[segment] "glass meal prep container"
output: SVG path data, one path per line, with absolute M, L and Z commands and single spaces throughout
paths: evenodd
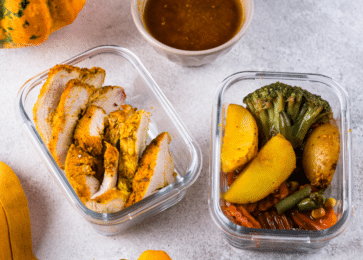
M 187 190 L 197 179 L 201 170 L 202 160 L 200 148 L 178 117 L 173 108 L 151 76 L 135 55 L 128 50 L 117 46 L 99 46 L 78 55 L 62 63 L 82 67 L 102 67 L 106 72 L 105 85 L 114 85 L 123 87 L 127 96 L 125 103 L 129 103 L 134 107 L 145 110 L 151 113 L 147 144 L 160 133 L 166 131 L 171 135 L 170 151 L 174 160 L 177 177 L 176 182 L 160 190 L 139 202 L 116 213 L 106 214 L 94 212 L 86 207 L 80 200 L 73 189 L 63 171 L 57 165 L 51 154 L 37 132 L 33 120 L 32 110 L 42 86 L 46 80 L 49 71 L 44 72 L 28 80 L 19 91 L 16 100 L 16 112 L 25 132 L 28 136 L 39 153 L 54 179 L 65 196 L 78 213 L 85 219 L 100 233 L 104 235 L 111 235 L 119 233 L 136 224 L 173 206 L 185 196 Z
M 209 208 L 212 218 L 232 246 L 243 249 L 252 249 L 268 251 L 314 252 L 325 246 L 329 241 L 343 232 L 350 222 L 352 215 L 352 178 L 351 147 L 350 116 L 349 99 L 346 91 L 330 78 L 322 75 L 313 74 L 270 72 L 238 72 L 226 78 L 217 88 L 215 98 L 213 102 L 211 138 L 210 171 L 210 185 Z M 317 231 L 285 230 L 245 228 L 230 221 L 223 213 L 220 207 L 226 205 L 221 195 L 228 190 L 226 174 L 221 171 L 221 151 L 227 106 L 232 103 L 245 106 L 242 101 L 245 96 L 259 88 L 278 81 L 293 86 L 298 86 L 320 96 L 329 102 L 340 131 L 341 148 L 338 164 L 331 185 L 325 192 L 326 197 L 333 197 L 338 201 L 335 210 L 338 219 L 337 223 L 328 229 Z

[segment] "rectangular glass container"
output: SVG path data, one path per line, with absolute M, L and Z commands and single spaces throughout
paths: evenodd
M 156 83 L 136 56 L 128 50 L 117 46 L 98 46 L 61 63 L 81 67 L 102 67 L 106 72 L 105 85 L 112 85 L 124 87 L 127 97 L 125 102 L 139 109 L 143 109 L 151 113 L 151 120 L 148 133 L 148 143 L 160 133 L 166 131 L 171 135 L 170 151 L 174 160 L 175 170 L 178 174 L 176 182 L 160 190 L 139 202 L 117 213 L 105 214 L 95 212 L 87 208 L 79 199 L 62 170 L 58 166 L 38 133 L 34 124 L 32 110 L 42 86 L 47 78 L 48 70 L 28 80 L 19 91 L 16 100 L 16 114 L 24 130 L 39 153 L 54 179 L 65 196 L 78 213 L 86 219 L 100 233 L 104 235 L 111 235 L 119 233 L 136 224 L 174 205 L 184 197 L 188 188 L 194 183 L 199 176 L 202 164 L 202 158 L 200 148 L 178 117 L 172 106 L 161 91 Z
M 226 78 L 218 87 L 213 103 L 212 120 L 210 166 L 210 185 L 209 208 L 213 220 L 222 231 L 232 246 L 243 249 L 254 249 L 266 251 L 278 251 L 313 252 L 322 248 L 333 238 L 339 235 L 347 228 L 352 216 L 352 179 L 350 113 L 348 93 L 331 78 L 321 75 L 313 74 L 270 72 L 238 72 Z M 246 228 L 232 223 L 223 213 L 220 207 L 226 204 L 221 195 L 228 190 L 226 175 L 222 173 L 220 159 L 227 106 L 232 103 L 244 105 L 242 101 L 245 96 L 259 88 L 277 81 L 294 86 L 299 86 L 314 94 L 320 95 L 324 99 L 328 101 L 331 106 L 336 121 L 340 131 L 341 146 L 339 159 L 335 174 L 330 187 L 325 194 L 335 198 L 338 202 L 335 208 L 338 219 L 337 223 L 329 229 L 318 231 L 279 230 Z

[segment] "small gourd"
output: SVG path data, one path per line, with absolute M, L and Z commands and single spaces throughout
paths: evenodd
M 0 0 L 0 48 L 15 48 L 38 45 L 46 41 L 51 33 L 63 27 L 72 23 L 76 18 L 78 14 L 82 9 L 86 1 L 87 0 Z
M 138 259 L 139 260 L 172 260 L 168 254 L 164 251 L 160 250 L 147 250 L 143 252 Z

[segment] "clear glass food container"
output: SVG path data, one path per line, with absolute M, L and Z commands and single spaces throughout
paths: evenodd
M 329 241 L 343 232 L 351 221 L 352 213 L 352 176 L 350 118 L 349 98 L 346 91 L 332 79 L 323 75 L 313 74 L 273 72 L 238 72 L 226 78 L 218 87 L 213 104 L 211 138 L 210 171 L 210 185 L 209 208 L 212 218 L 232 246 L 243 249 L 253 249 L 267 251 L 315 252 L 325 246 Z M 337 223 L 329 229 L 318 231 L 280 230 L 246 228 L 232 223 L 223 213 L 220 207 L 226 204 L 221 195 L 228 190 L 226 175 L 221 169 L 220 159 L 227 106 L 232 103 L 244 105 L 242 101 L 246 95 L 261 87 L 278 81 L 294 86 L 299 86 L 315 94 L 321 95 L 323 99 L 327 100 L 331 105 L 340 133 L 341 146 L 339 159 L 335 174 L 330 187 L 325 194 L 330 197 L 334 197 L 337 201 L 335 211 L 338 217 Z
M 102 67 L 106 72 L 105 85 L 114 85 L 123 87 L 127 96 L 126 102 L 139 109 L 143 109 L 151 113 L 151 120 L 148 133 L 148 143 L 160 133 L 166 130 L 171 136 L 170 151 L 174 160 L 177 177 L 176 182 L 160 190 L 139 202 L 117 213 L 107 214 L 98 213 L 90 210 L 81 202 L 68 181 L 63 170 L 59 168 L 37 131 L 34 124 L 32 110 L 42 86 L 46 80 L 49 70 L 42 73 L 28 80 L 19 91 L 16 100 L 16 112 L 24 130 L 39 153 L 54 179 L 65 196 L 78 213 L 85 219 L 100 233 L 104 235 L 111 235 L 119 233 L 140 222 L 163 211 L 179 202 L 185 195 L 187 190 L 196 180 L 199 176 L 202 164 L 201 150 L 178 117 L 172 106 L 140 61 L 133 53 L 126 49 L 116 46 L 99 46 L 78 55 L 62 63 L 82 67 Z

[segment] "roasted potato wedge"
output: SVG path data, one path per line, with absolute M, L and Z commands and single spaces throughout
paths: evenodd
M 340 135 L 338 127 L 334 124 L 328 123 L 319 126 L 313 130 L 307 139 L 304 149 L 302 159 L 302 163 L 304 171 L 311 184 L 319 187 L 324 188 L 328 187 L 331 182 L 336 169 L 337 163 L 339 158 L 340 148 Z
M 228 190 L 223 196 L 226 201 L 233 203 L 243 204 L 256 202 L 264 198 L 277 189 L 291 174 L 296 167 L 296 155 L 290 142 L 285 139 L 283 135 L 279 134 L 271 138 L 261 149 L 257 155 L 243 170 Z
M 252 159 L 256 156 L 258 149 L 258 130 L 256 122 L 252 114 L 247 109 L 242 106 L 234 104 L 230 104 L 227 110 L 227 114 L 225 132 L 223 139 L 223 144 L 221 154 L 221 158 L 222 170 L 225 172 L 230 172 L 241 169 Z

